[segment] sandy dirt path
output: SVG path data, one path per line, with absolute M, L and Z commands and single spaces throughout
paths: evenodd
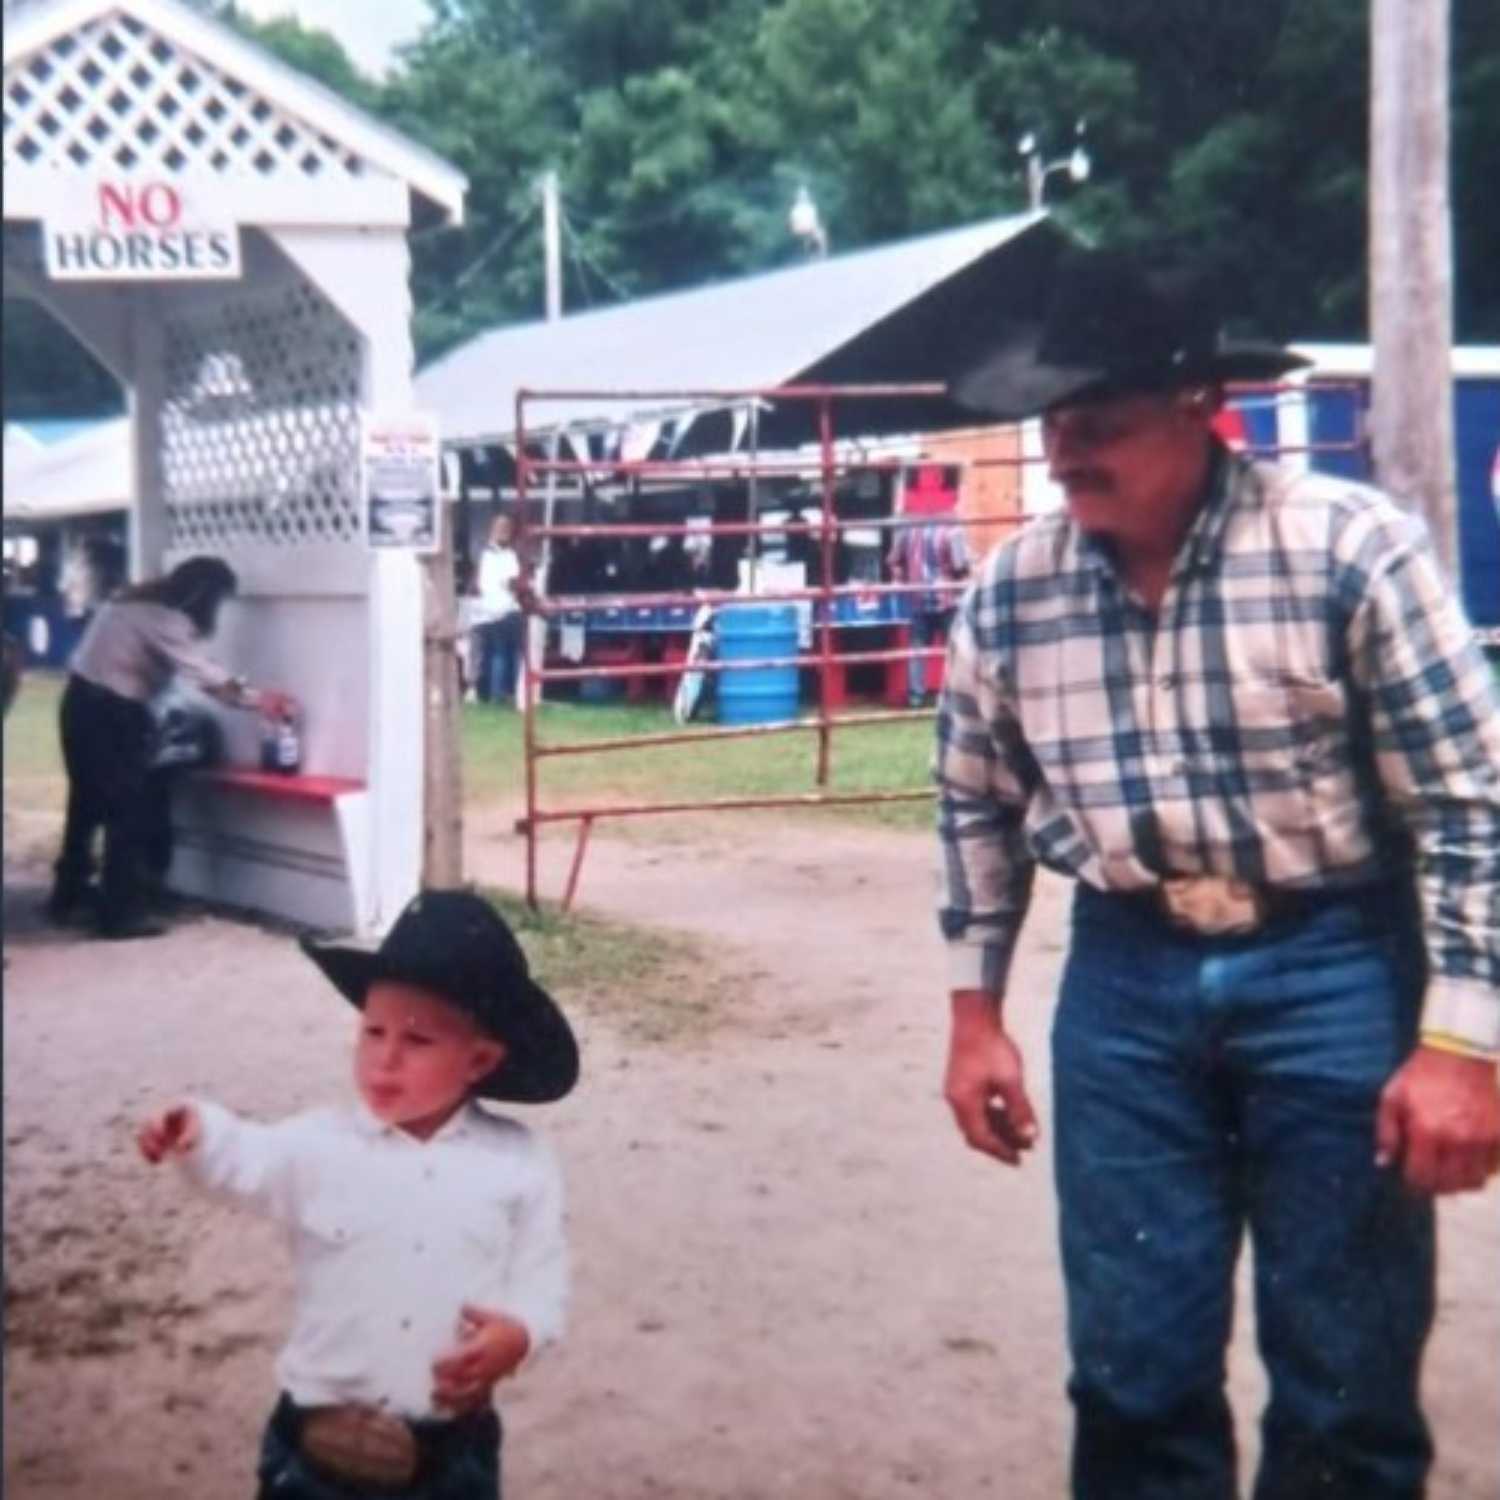
M 941 954 L 931 925 L 928 844 L 921 836 L 744 817 L 594 839 L 579 892 L 582 906 L 708 938 L 720 1023 L 688 1039 L 643 1046 L 590 1009 L 581 1016 L 587 1087 L 534 1119 L 556 1139 L 568 1169 L 577 1282 L 571 1337 L 507 1390 L 507 1494 L 525 1500 L 888 1500 L 916 1496 L 1054 1500 L 1066 1491 L 1062 1327 L 1047 1143 L 1021 1173 L 1004 1172 L 961 1148 L 937 1092 L 942 1050 Z M 128 1130 L 147 1101 L 193 1088 L 266 1118 L 342 1090 L 348 1021 L 285 937 L 213 918 L 196 918 L 157 943 L 115 946 L 68 941 L 33 926 L 39 874 L 8 867 L 5 1032 L 7 1315 L 5 1494 L 17 1500 L 226 1500 L 247 1495 L 251 1449 L 272 1393 L 270 1362 L 283 1325 L 289 1276 L 273 1230 L 198 1200 L 134 1162 Z M 1494 1500 L 1500 1481 L 1500 1188 L 1443 1206 L 1443 1303 L 1426 1377 L 1441 1457 L 1430 1500 Z M 1065 891 L 1043 884 L 1019 959 L 1016 1012 L 1046 1120 L 1045 1035 L 1062 943 Z M 499 814 L 471 823 L 470 871 L 511 887 L 521 880 L 519 846 Z M 1230 1365 L 1248 1461 L 1262 1389 L 1244 1316 Z M 560 891 L 570 846 L 547 843 L 543 893 Z

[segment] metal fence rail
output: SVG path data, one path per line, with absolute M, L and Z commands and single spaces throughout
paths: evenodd
M 842 533 L 858 530 L 894 537 L 905 529 L 944 526 L 987 529 L 1023 521 L 1022 509 L 965 516 L 952 512 L 844 518 L 835 513 L 838 482 L 860 473 L 897 474 L 914 462 L 903 458 L 859 456 L 840 451 L 833 437 L 837 403 L 944 395 L 941 386 L 913 385 L 806 385 L 730 391 L 520 390 L 516 404 L 516 493 L 523 515 L 538 479 L 552 486 L 559 477 L 754 484 L 763 479 L 808 478 L 817 480 L 820 503 L 818 521 L 760 520 L 751 508 L 751 519 L 691 525 L 666 521 L 555 525 L 550 513 L 528 529 L 548 549 L 552 539 L 678 537 L 759 539 L 768 535 L 815 537 L 817 584 L 744 593 L 725 589 L 560 596 L 539 599 L 536 612 L 547 620 L 581 620 L 607 612 L 663 608 L 679 611 L 679 634 L 700 607 L 750 602 L 811 604 L 814 619 L 813 650 L 787 655 L 724 660 L 608 663 L 550 666 L 529 630 L 526 639 L 523 721 L 526 810 L 516 827 L 526 838 L 526 896 L 533 908 L 538 904 L 538 838 L 547 826 L 576 822 L 578 833 L 561 905 L 567 910 L 574 900 L 592 828 L 599 819 L 773 808 L 814 808 L 923 800 L 933 796 L 930 786 L 875 792 L 836 792 L 829 790 L 834 733 L 931 717 L 929 708 L 833 714 L 829 707 L 846 667 L 939 658 L 943 646 L 902 646 L 872 650 L 839 650 L 837 630 L 848 623 L 899 625 L 887 612 L 872 620 L 835 620 L 840 599 L 884 602 L 947 593 L 957 601 L 963 582 L 834 583 L 835 550 Z M 590 400 L 614 402 L 638 400 L 763 408 L 767 404 L 805 403 L 815 408 L 817 452 L 803 459 L 751 452 L 724 459 L 586 459 L 537 456 L 527 423 L 528 408 L 548 402 Z M 713 675 L 789 667 L 814 671 L 816 709 L 788 720 L 569 742 L 541 740 L 536 712 L 545 685 L 595 679 L 670 679 L 690 669 Z M 812 790 L 806 794 L 594 803 L 575 807 L 544 806 L 539 792 L 540 768 L 547 759 L 619 753 L 789 734 L 813 734 L 818 740 Z M 1357 410 L 1350 440 L 1247 445 L 1259 456 L 1361 453 L 1366 447 L 1364 425 Z M 1018 452 L 1014 457 L 971 457 L 965 467 L 1018 469 L 1033 462 Z M 1253 400 L 1277 402 L 1295 385 L 1269 384 L 1235 389 Z M 915 463 L 945 463 L 929 456 Z

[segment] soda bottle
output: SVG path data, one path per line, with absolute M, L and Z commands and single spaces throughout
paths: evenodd
M 262 767 L 266 770 L 288 775 L 297 774 L 301 764 L 301 738 L 295 710 L 288 708 L 276 716 L 267 716 L 263 721 L 261 748 Z

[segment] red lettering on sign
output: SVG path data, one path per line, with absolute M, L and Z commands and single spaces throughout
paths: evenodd
M 128 229 L 134 226 L 136 219 L 136 204 L 133 190 L 128 186 L 114 186 L 102 183 L 99 188 L 99 219 L 101 227 L 107 230 L 111 227 L 111 220 L 117 220 L 119 227 Z
M 181 201 L 175 189 L 168 183 L 150 183 L 142 189 L 139 199 L 139 205 L 142 217 L 155 228 L 162 229 L 174 225 L 181 216 Z
M 181 217 L 182 205 L 178 192 L 167 182 L 155 182 L 144 185 L 138 192 L 131 184 L 99 184 L 99 220 L 101 228 L 107 231 L 115 227 L 128 230 L 136 227 L 138 219 L 146 225 L 159 230 L 175 226 Z

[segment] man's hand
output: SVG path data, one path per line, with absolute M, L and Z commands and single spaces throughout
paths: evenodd
M 1417 1193 L 1440 1194 L 1481 1189 L 1490 1175 L 1500 1171 L 1500 1094 L 1495 1063 L 1421 1046 L 1393 1076 L 1382 1091 L 1376 1122 L 1376 1162 L 1382 1166 L 1399 1164 L 1406 1184 Z
M 137 1131 L 137 1145 L 142 1155 L 148 1163 L 157 1164 L 170 1155 L 185 1156 L 197 1147 L 201 1132 L 198 1112 L 189 1104 L 177 1104 L 149 1118 Z
M 523 1324 L 502 1314 L 467 1304 L 461 1310 L 459 1344 L 433 1362 L 434 1402 L 460 1415 L 481 1408 L 489 1402 L 495 1384 L 516 1369 L 530 1349 L 530 1335 Z
M 961 1134 L 971 1147 L 1010 1165 L 1019 1165 L 1022 1153 L 1034 1146 L 1038 1133 L 1034 1112 L 1024 1087 L 1022 1055 L 1002 1027 L 995 998 L 982 991 L 953 991 L 950 1044 L 944 1092 Z

